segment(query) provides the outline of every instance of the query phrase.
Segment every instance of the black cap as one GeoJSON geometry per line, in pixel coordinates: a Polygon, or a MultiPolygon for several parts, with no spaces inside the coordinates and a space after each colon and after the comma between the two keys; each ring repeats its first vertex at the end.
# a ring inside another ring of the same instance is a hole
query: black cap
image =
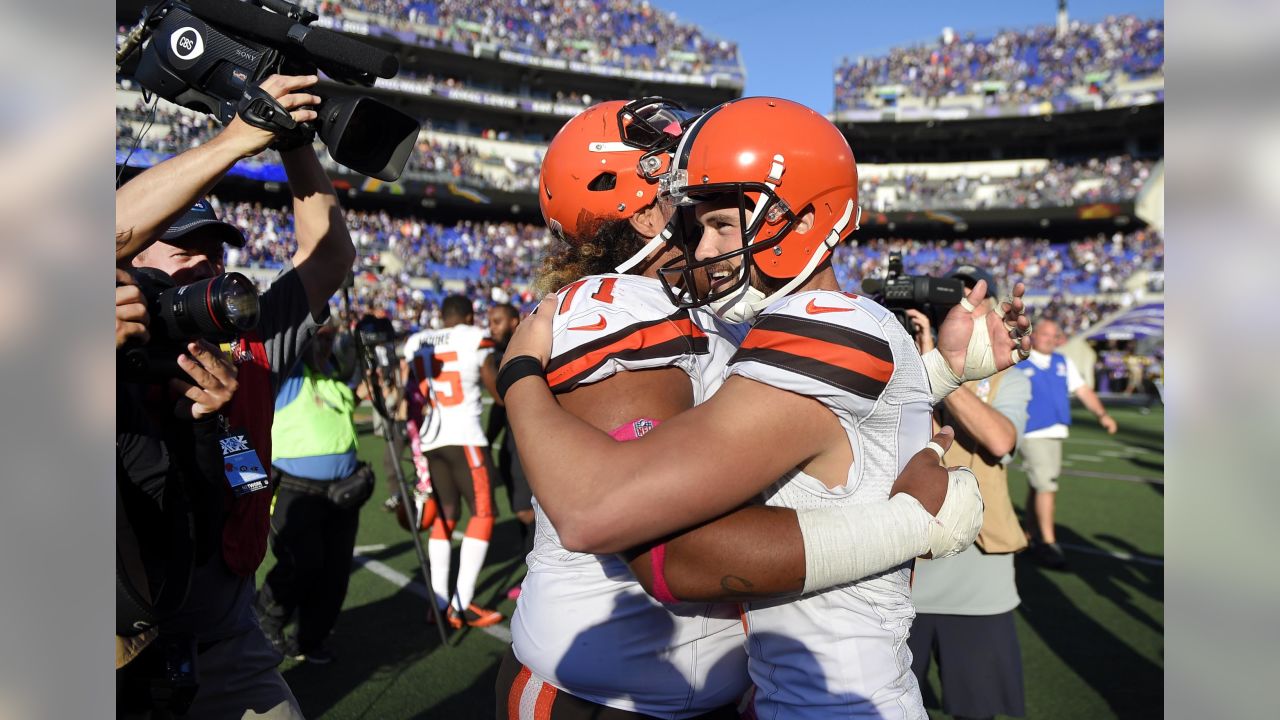
{"type": "Polygon", "coordinates": [[[979,280],[985,280],[987,284],[986,297],[998,297],[998,287],[991,272],[983,268],[970,264],[962,264],[954,267],[945,275],[949,278],[960,278],[974,284],[979,280]]]}
{"type": "Polygon", "coordinates": [[[207,227],[218,235],[225,244],[237,247],[244,247],[245,239],[240,230],[233,225],[219,220],[211,205],[207,199],[200,199],[172,225],[163,235],[161,239],[166,242],[178,239],[200,228],[207,227]]]}

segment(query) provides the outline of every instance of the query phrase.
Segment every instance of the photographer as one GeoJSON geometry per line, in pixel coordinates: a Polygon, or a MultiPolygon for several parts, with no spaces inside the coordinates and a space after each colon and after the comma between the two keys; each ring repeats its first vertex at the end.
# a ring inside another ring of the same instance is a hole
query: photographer
{"type": "MultiPolygon", "coordinates": [[[[117,714],[122,717],[149,717],[158,704],[167,712],[181,714],[194,695],[194,672],[184,671],[182,658],[195,652],[191,635],[160,632],[156,625],[177,610],[189,594],[193,566],[206,563],[217,549],[222,457],[219,441],[218,412],[229,403],[237,389],[236,367],[212,345],[200,339],[178,350],[177,364],[192,381],[117,382],[117,671],[117,714]]],[[[116,269],[116,348],[149,340],[149,315],[145,298],[129,273],[116,269]]]]}
{"type": "MultiPolygon", "coordinates": [[[[1021,441],[1027,421],[1031,384],[1019,369],[1009,368],[987,379],[966,383],[949,395],[935,411],[935,427],[948,424],[955,429],[955,441],[942,458],[945,465],[969,467],[977,477],[984,504],[982,528],[974,545],[952,557],[936,560],[917,560],[911,594],[917,613],[908,642],[912,656],[912,669],[922,687],[927,686],[930,662],[936,655],[945,713],[958,718],[989,718],[997,715],[1024,716],[1025,706],[1021,657],[1013,613],[1020,602],[1015,583],[1014,554],[1027,546],[1008,494],[1007,466],[1021,441]]],[[[971,289],[978,280],[985,280],[992,296],[984,302],[993,304],[998,292],[994,277],[985,269],[962,264],[947,274],[971,289]]],[[[915,339],[923,355],[935,345],[928,316],[910,308],[906,312],[919,330],[915,339]]]]}
{"type": "MultiPolygon", "coordinates": [[[[317,326],[328,318],[328,301],[347,275],[355,255],[336,195],[310,144],[280,151],[293,199],[298,251],[259,300],[259,327],[230,343],[230,355],[237,368],[239,388],[232,402],[219,413],[224,447],[255,455],[261,461],[271,458],[271,430],[274,402],[283,376],[299,361],[317,326]]],[[[229,469],[220,489],[223,512],[219,552],[195,571],[186,605],[160,625],[161,634],[192,634],[196,643],[199,686],[189,717],[238,717],[252,710],[263,717],[284,718],[302,717],[297,704],[276,668],[281,658],[264,637],[253,614],[254,574],[266,550],[271,492],[269,487],[241,494],[235,492],[246,480],[229,469]]],[[[116,191],[117,262],[164,270],[179,286],[224,272],[223,244],[243,245],[245,239],[235,227],[220,221],[203,197],[238,160],[259,154],[276,140],[276,136],[236,118],[214,139],[147,170],[116,191]]],[[[273,75],[260,84],[300,122],[316,119],[317,97],[306,91],[318,77],[273,75]]]]}

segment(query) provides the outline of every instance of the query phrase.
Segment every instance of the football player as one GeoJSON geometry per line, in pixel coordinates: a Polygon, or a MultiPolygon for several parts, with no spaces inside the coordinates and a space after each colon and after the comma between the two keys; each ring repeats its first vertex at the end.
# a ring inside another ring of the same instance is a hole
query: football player
{"type": "MultiPolygon", "coordinates": [[[[659,274],[669,297],[681,307],[712,306],[720,316],[754,323],[729,365],[723,387],[702,405],[667,420],[635,443],[617,443],[557,405],[549,389],[557,367],[547,366],[546,382],[535,381],[550,355],[554,318],[564,301],[548,297],[512,340],[499,382],[535,495],[569,550],[616,552],[718,517],[764,491],[770,507],[845,508],[843,515],[800,512],[796,516],[803,548],[801,599],[752,601],[746,609],[755,710],[765,717],[827,717],[833,714],[873,717],[925,717],[905,641],[912,617],[906,558],[954,553],[971,543],[982,502],[929,508],[904,493],[889,499],[894,480],[929,438],[931,406],[965,380],[983,377],[1020,360],[1028,349],[1019,286],[998,313],[984,310],[982,284],[950,312],[940,331],[939,350],[922,359],[893,315],[867,298],[841,293],[830,265],[831,249],[858,227],[856,163],[846,141],[829,121],[805,107],[777,98],[746,98],[711,109],[683,132],[663,190],[673,201],[692,206],[703,237],[659,274]],[[912,552],[877,570],[867,568],[909,548],[912,552]],[[860,582],[822,592],[812,592],[871,574],[860,582]]],[[[960,470],[951,473],[947,501],[973,497],[977,485],[960,470]]]]}
{"type": "Polygon", "coordinates": [[[473,603],[477,579],[484,563],[494,524],[492,470],[487,438],[481,424],[481,374],[492,371],[484,361],[495,345],[475,323],[471,301],[460,295],[449,295],[441,304],[442,329],[421,331],[410,336],[404,346],[404,364],[407,371],[411,444],[421,487],[428,484],[438,494],[443,517],[435,517],[435,502],[423,503],[420,528],[431,528],[427,545],[433,591],[439,610],[448,607],[447,618],[452,627],[488,627],[503,620],[501,613],[473,603]],[[471,510],[460,551],[456,590],[450,603],[449,582],[452,554],[451,535],[458,519],[460,497],[471,510]]]}
{"type": "MultiPolygon", "coordinates": [[[[651,98],[630,103],[614,102],[594,106],[569,122],[551,143],[541,169],[540,198],[545,219],[562,245],[543,267],[541,283],[559,287],[549,381],[560,405],[616,440],[634,439],[714,393],[741,333],[702,310],[683,310],[672,304],[656,277],[661,266],[679,259],[682,252],[661,234],[671,215],[671,205],[656,203],[658,175],[669,165],[669,153],[691,117],[673,103],[651,98]]],[[[513,646],[497,677],[498,716],[517,718],[541,704],[552,717],[691,717],[738,716],[732,705],[747,688],[742,626],[735,607],[674,603],[665,607],[646,595],[618,556],[567,552],[535,499],[537,537],[513,624],[513,646]]],[[[749,507],[687,534],[680,550],[713,562],[740,578],[782,567],[778,589],[799,591],[804,552],[794,511],[749,507]]],[[[661,563],[661,547],[634,557],[631,564],[652,582],[654,562],[661,563]]],[[[934,455],[933,466],[935,486],[946,486],[934,455]]],[[[916,554],[918,550],[876,569],[885,570],[916,554]]]]}

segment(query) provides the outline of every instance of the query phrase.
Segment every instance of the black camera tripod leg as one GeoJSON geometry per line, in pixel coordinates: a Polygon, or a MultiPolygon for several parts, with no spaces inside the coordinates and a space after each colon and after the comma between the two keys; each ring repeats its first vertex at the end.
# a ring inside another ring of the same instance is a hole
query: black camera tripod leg
{"type": "MultiPolygon", "coordinates": [[[[422,574],[423,580],[428,590],[429,620],[434,620],[443,646],[450,646],[449,633],[445,628],[446,619],[438,608],[431,587],[431,578],[429,560],[422,543],[419,530],[416,525],[420,523],[420,518],[411,517],[415,508],[412,491],[402,469],[401,458],[397,454],[391,466],[399,491],[401,506],[404,510],[412,541],[422,574]]],[[[385,405],[377,370],[377,360],[374,349],[365,345],[358,330],[353,331],[358,355],[365,366],[365,380],[369,387],[371,403],[375,412],[381,419],[394,453],[395,439],[400,431],[400,425],[393,420],[385,405]]],[[[352,316],[349,292],[344,287],[343,294],[348,316],[352,316]]],[[[436,506],[436,517],[443,519],[442,509],[434,492],[430,497],[436,506]]]]}

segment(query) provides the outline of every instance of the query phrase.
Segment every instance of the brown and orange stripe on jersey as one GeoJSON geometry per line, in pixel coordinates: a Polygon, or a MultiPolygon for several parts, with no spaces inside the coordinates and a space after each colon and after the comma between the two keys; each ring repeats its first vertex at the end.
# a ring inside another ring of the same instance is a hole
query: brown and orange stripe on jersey
{"type": "Polygon", "coordinates": [[[891,348],[885,340],[848,327],[789,315],[771,314],[763,317],[753,326],[728,364],[753,361],[802,374],[840,389],[871,400],[877,399],[886,387],[894,368],[891,348]]]}
{"type": "Polygon", "coordinates": [[[547,381],[553,393],[567,393],[611,359],[626,361],[637,361],[691,354],[703,355],[709,353],[708,340],[704,331],[693,322],[686,311],[682,310],[668,317],[651,321],[635,323],[615,332],[584,344],[553,359],[547,368],[547,381]]]}

